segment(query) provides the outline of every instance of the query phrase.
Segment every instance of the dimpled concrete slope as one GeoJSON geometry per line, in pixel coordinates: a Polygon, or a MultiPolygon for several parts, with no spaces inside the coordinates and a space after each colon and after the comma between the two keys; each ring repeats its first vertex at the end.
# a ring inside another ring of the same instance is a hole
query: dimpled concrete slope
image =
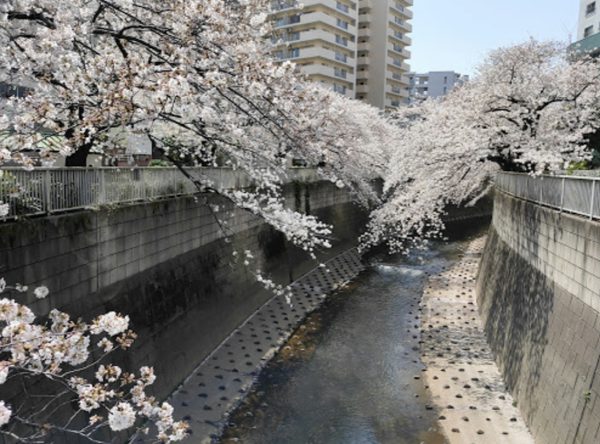
{"type": "Polygon", "coordinates": [[[219,433],[229,413],[248,392],[261,368],[285,342],[301,320],[323,302],[327,295],[356,276],[364,267],[356,250],[352,249],[327,262],[325,267],[320,267],[305,275],[290,286],[293,293],[290,305],[283,296],[276,296],[270,300],[257,311],[216,349],[212,352],[175,393],[170,400],[179,419],[184,419],[190,423],[192,431],[191,442],[200,443],[211,442],[219,433]]]}
{"type": "Polygon", "coordinates": [[[481,237],[467,244],[458,261],[430,278],[422,299],[422,359],[426,369],[423,374],[439,413],[440,427],[450,443],[495,443],[534,444],[533,440],[511,396],[506,389],[485,337],[477,310],[475,296],[475,282],[478,265],[486,238],[481,237]]]}

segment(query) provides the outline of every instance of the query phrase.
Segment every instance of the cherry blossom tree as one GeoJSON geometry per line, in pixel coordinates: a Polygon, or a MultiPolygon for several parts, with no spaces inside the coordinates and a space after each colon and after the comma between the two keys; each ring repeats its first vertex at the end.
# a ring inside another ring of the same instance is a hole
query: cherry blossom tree
{"type": "MultiPolygon", "coordinates": [[[[375,133],[365,124],[350,128],[348,122],[358,122],[350,113],[351,104],[320,88],[305,84],[292,63],[277,64],[270,56],[267,36],[271,30],[266,19],[269,6],[268,0],[168,0],[158,3],[152,0],[120,1],[105,0],[57,2],[53,0],[8,0],[0,3],[0,81],[31,85],[31,91],[25,98],[11,98],[0,121],[0,132],[11,131],[10,146],[1,147],[0,159],[16,159],[26,164],[31,160],[23,153],[33,149],[49,159],[55,154],[39,145],[46,137],[60,135],[66,140],[62,154],[67,156],[67,165],[83,165],[88,152],[108,152],[121,143],[123,132],[143,135],[151,141],[155,151],[161,152],[195,182],[201,191],[217,191],[207,178],[187,174],[181,159],[192,159],[203,166],[221,164],[245,171],[255,181],[255,189],[222,194],[239,206],[255,213],[286,234],[287,238],[309,251],[327,246],[330,228],[313,217],[285,210],[280,188],[291,160],[300,157],[326,166],[321,170],[327,178],[350,185],[364,198],[373,198],[370,182],[363,179],[377,174],[367,170],[373,162],[352,168],[348,161],[349,152],[367,160],[366,148],[373,148],[377,140],[367,136],[375,133]],[[360,130],[366,130],[363,137],[354,137],[360,130]],[[363,148],[358,144],[370,140],[363,148]]],[[[373,122],[380,117],[364,108],[373,122]]]]}
{"type": "Polygon", "coordinates": [[[522,44],[493,51],[479,69],[478,80],[471,85],[476,96],[482,101],[479,105],[481,116],[479,123],[489,138],[488,144],[490,151],[489,160],[498,163],[503,169],[528,172],[558,169],[564,167],[565,162],[583,159],[589,155],[585,136],[599,127],[598,108],[600,93],[600,64],[593,58],[570,59],[565,45],[557,42],[540,42],[531,40],[522,44]]]}
{"type": "MultiPolygon", "coordinates": [[[[53,309],[46,320],[37,320],[30,308],[14,299],[25,298],[29,288],[21,285],[7,286],[4,279],[0,279],[0,384],[22,387],[22,392],[9,401],[0,400],[0,434],[19,442],[47,442],[48,438],[72,435],[86,438],[90,442],[104,442],[102,430],[140,432],[147,421],[153,422],[157,434],[150,440],[154,442],[173,442],[182,440],[187,436],[188,424],[172,420],[173,409],[167,402],[160,403],[146,392],[156,379],[152,367],[141,367],[137,374],[124,371],[119,366],[106,362],[109,356],[120,350],[129,350],[136,336],[129,328],[129,318],[112,312],[98,316],[90,323],[71,319],[68,314],[53,309]]],[[[50,293],[46,287],[38,287],[32,292],[36,298],[43,299],[50,293]]]]}
{"type": "MultiPolygon", "coordinates": [[[[179,167],[203,192],[220,193],[238,206],[256,214],[314,256],[316,248],[328,248],[331,228],[314,217],[285,208],[281,191],[291,159],[302,158],[338,187],[347,187],[365,206],[378,202],[373,180],[382,174],[399,129],[376,109],[305,82],[292,63],[276,64],[269,56],[265,35],[269,34],[267,0],[134,0],[75,0],[63,3],[52,0],[8,0],[0,3],[0,81],[29,86],[29,95],[12,98],[3,106],[0,133],[11,132],[10,145],[0,145],[0,161],[15,160],[31,168],[30,150],[51,161],[56,154],[42,143],[47,137],[60,136],[65,140],[61,155],[67,156],[67,165],[84,165],[88,153],[108,153],[121,146],[123,132],[147,137],[157,151],[179,167]],[[220,191],[207,178],[190,173],[184,165],[189,161],[201,165],[224,165],[244,171],[254,182],[254,189],[220,191]]],[[[26,305],[4,298],[6,333],[3,348],[8,385],[22,378],[43,378],[57,385],[59,396],[37,404],[26,396],[15,400],[25,404],[25,410],[10,400],[2,401],[0,432],[25,441],[42,441],[49,432],[73,433],[93,439],[104,426],[116,431],[135,427],[135,419],[154,421],[160,441],[176,441],[185,435],[185,424],[173,422],[169,404],[160,404],[144,392],[154,379],[150,368],[142,368],[137,376],[102,361],[118,348],[128,348],[135,336],[127,330],[128,318],[110,312],[90,322],[73,321],[64,313],[53,310],[48,321],[35,319],[26,305]],[[79,409],[62,424],[56,416],[57,409],[76,398],[79,409]],[[83,418],[87,421],[82,428],[73,426],[83,418]]],[[[257,279],[276,292],[283,289],[257,271],[257,279]]],[[[244,262],[250,264],[253,252],[244,252],[244,262]]],[[[4,290],[15,294],[25,290],[19,286],[4,290]]]]}
{"type": "Polygon", "coordinates": [[[522,44],[493,51],[479,68],[478,73],[470,83],[455,90],[442,100],[429,100],[398,112],[395,118],[404,135],[391,154],[390,166],[385,174],[383,203],[372,212],[369,227],[362,239],[364,247],[387,242],[395,251],[410,248],[427,237],[441,234],[444,211],[450,205],[465,205],[486,193],[498,169],[536,173],[564,168],[571,162],[590,158],[590,151],[586,145],[586,135],[599,128],[600,63],[593,59],[569,60],[565,46],[554,42],[539,42],[531,40],[522,44]]]}

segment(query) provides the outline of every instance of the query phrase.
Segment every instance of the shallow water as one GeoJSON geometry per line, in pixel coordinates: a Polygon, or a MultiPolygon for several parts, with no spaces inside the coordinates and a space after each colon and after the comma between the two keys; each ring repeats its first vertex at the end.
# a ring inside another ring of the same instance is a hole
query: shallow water
{"type": "Polygon", "coordinates": [[[330,297],[326,303],[308,318],[261,374],[253,391],[232,415],[220,443],[351,444],[443,443],[445,439],[437,432],[436,413],[429,405],[428,395],[420,377],[423,367],[419,360],[419,331],[420,323],[418,305],[427,275],[448,266],[454,259],[462,242],[454,242],[447,244],[436,244],[430,249],[407,258],[395,257],[377,261],[353,283],[330,297]]]}

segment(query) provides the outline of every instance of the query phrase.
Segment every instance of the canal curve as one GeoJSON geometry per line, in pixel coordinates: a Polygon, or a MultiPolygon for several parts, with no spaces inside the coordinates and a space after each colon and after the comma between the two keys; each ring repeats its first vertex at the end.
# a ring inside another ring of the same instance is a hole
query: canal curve
{"type": "Polygon", "coordinates": [[[251,444],[304,444],[308,443],[331,444],[391,444],[416,443],[435,444],[444,442],[443,436],[438,430],[437,415],[428,397],[428,392],[421,376],[424,368],[420,360],[420,318],[419,303],[428,277],[449,267],[456,261],[464,240],[446,243],[434,243],[427,249],[407,257],[381,257],[373,259],[371,266],[349,285],[335,293],[299,327],[287,343],[261,373],[252,391],[232,414],[219,442],[225,444],[239,442],[251,444]]]}

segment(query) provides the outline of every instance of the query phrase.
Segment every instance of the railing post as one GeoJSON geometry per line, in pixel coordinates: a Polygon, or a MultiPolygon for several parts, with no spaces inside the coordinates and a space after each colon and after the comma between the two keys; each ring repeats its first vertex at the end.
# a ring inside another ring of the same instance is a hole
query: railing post
{"type": "Polygon", "coordinates": [[[590,203],[590,212],[589,219],[591,220],[593,219],[594,205],[595,193],[596,183],[596,179],[593,179],[592,182],[591,202],[590,203]]]}
{"type": "Polygon", "coordinates": [[[564,212],[563,211],[564,205],[564,201],[565,183],[565,177],[562,177],[561,192],[560,209],[560,213],[564,212]]]}
{"type": "Polygon", "coordinates": [[[542,176],[540,176],[540,198],[539,202],[542,206],[543,204],[543,187],[544,177],[542,176]]]}
{"type": "Polygon", "coordinates": [[[100,168],[97,172],[98,174],[97,178],[98,182],[98,190],[95,199],[96,200],[95,205],[101,205],[105,203],[106,196],[105,195],[105,170],[100,168]]]}
{"type": "Polygon", "coordinates": [[[52,211],[51,196],[51,178],[50,173],[51,173],[49,169],[45,169],[47,170],[44,170],[44,191],[45,209],[48,214],[52,211]]]}

